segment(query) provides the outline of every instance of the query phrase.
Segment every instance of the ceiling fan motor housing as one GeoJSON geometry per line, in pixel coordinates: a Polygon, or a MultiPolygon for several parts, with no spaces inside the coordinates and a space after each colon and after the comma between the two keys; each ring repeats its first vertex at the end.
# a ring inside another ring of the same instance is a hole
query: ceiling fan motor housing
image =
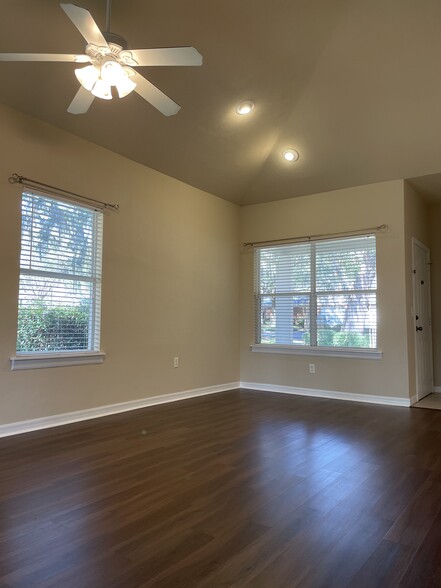
{"type": "Polygon", "coordinates": [[[127,50],[128,48],[128,43],[126,39],[121,36],[111,32],[104,32],[102,33],[106,41],[110,44],[114,44],[120,46],[123,50],[127,50]]]}
{"type": "Polygon", "coordinates": [[[88,57],[90,62],[98,67],[102,66],[106,61],[115,61],[124,66],[134,66],[138,65],[136,60],[134,60],[131,52],[120,45],[109,41],[108,46],[102,47],[92,44],[87,44],[85,52],[88,57]]]}

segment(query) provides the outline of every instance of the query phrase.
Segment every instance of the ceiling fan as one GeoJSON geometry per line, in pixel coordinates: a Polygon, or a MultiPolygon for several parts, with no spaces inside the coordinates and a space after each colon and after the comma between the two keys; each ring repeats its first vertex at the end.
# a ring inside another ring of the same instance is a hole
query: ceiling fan
{"type": "Polygon", "coordinates": [[[176,47],[128,50],[127,41],[122,37],[110,32],[111,8],[111,0],[107,0],[106,13],[106,32],[101,32],[90,13],[85,9],[70,3],[61,3],[60,6],[87,42],[84,55],[72,54],[0,53],[0,61],[36,61],[86,63],[91,64],[76,69],[75,74],[81,85],[77,93],[68,108],[68,113],[81,114],[87,112],[95,97],[112,100],[112,86],[116,88],[118,96],[122,98],[134,90],[142,97],[166,116],[174,115],[180,110],[180,106],[132,68],[140,66],[202,66],[202,56],[194,47],[176,47]]]}

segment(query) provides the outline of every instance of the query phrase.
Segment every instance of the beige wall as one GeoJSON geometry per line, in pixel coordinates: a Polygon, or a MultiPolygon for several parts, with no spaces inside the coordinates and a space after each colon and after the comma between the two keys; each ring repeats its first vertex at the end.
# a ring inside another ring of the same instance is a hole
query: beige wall
{"type": "MultiPolygon", "coordinates": [[[[238,381],[240,354],[240,380],[247,382],[406,398],[414,390],[413,339],[410,324],[410,289],[409,243],[411,235],[427,243],[426,209],[419,197],[400,180],[240,208],[227,202],[144,167],[51,126],[2,106],[0,110],[0,182],[2,194],[2,213],[0,217],[0,257],[2,276],[0,283],[0,424],[47,416],[146,397],[238,381]],[[104,243],[102,325],[102,348],[108,355],[103,365],[10,372],[9,359],[15,350],[20,232],[20,189],[6,180],[14,172],[121,205],[121,212],[105,216],[104,243]],[[239,242],[283,238],[289,236],[350,231],[386,223],[389,228],[377,238],[378,281],[379,347],[383,352],[383,360],[372,360],[314,357],[317,374],[308,374],[308,356],[253,354],[248,347],[253,341],[253,256],[250,250],[240,250],[239,242]],[[173,356],[180,356],[181,368],[173,369],[173,356]],[[239,297],[239,269],[242,273],[239,297]]],[[[441,264],[441,238],[437,229],[441,220],[441,205],[430,207],[432,260],[441,264]]],[[[435,358],[441,353],[441,318],[434,307],[435,383],[441,381],[435,358]]],[[[441,280],[433,273],[434,299],[441,295],[441,280]]]]}
{"type": "Polygon", "coordinates": [[[428,215],[428,207],[424,201],[407,182],[404,182],[404,200],[405,222],[405,261],[406,283],[406,305],[408,353],[409,389],[411,397],[416,395],[416,369],[415,346],[415,324],[413,306],[413,277],[412,254],[412,238],[416,239],[428,247],[430,246],[428,215]]]}
{"type": "Polygon", "coordinates": [[[39,121],[2,106],[0,110],[0,180],[2,205],[0,217],[0,424],[51,415],[156,395],[233,382],[239,379],[238,312],[239,290],[238,207],[149,169],[39,121]],[[108,355],[103,365],[69,367],[10,372],[9,358],[15,352],[20,231],[20,188],[8,184],[8,177],[14,172],[80,193],[120,204],[120,214],[106,214],[104,225],[103,291],[102,308],[102,348],[108,355]],[[173,356],[180,356],[180,368],[173,369],[173,356]]]}
{"type": "Polygon", "coordinates": [[[433,349],[434,385],[440,387],[441,385],[441,283],[441,203],[431,204],[429,208],[429,225],[430,237],[431,259],[431,281],[432,303],[432,325],[433,349]]]}
{"type": "Polygon", "coordinates": [[[387,232],[377,234],[378,312],[379,319],[378,346],[383,352],[383,360],[371,360],[281,355],[252,353],[249,346],[253,341],[253,255],[251,250],[243,250],[241,257],[242,278],[241,289],[241,380],[247,382],[406,398],[409,394],[406,310],[404,236],[404,190],[402,180],[341,190],[271,203],[247,206],[241,209],[241,242],[277,239],[285,237],[349,231],[386,224],[390,227],[387,232]],[[316,374],[308,374],[308,364],[312,360],[316,365],[316,374]]]}

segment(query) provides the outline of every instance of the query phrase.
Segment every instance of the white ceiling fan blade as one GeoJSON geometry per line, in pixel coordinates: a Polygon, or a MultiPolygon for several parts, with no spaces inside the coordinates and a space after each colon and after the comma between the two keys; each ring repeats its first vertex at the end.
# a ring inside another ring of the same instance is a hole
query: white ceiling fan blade
{"type": "Polygon", "coordinates": [[[49,54],[27,53],[0,53],[0,61],[37,61],[44,62],[42,61],[53,62],[74,62],[81,63],[91,61],[87,55],[65,54],[49,54]]]}
{"type": "Polygon", "coordinates": [[[140,66],[197,66],[202,65],[202,55],[193,47],[175,47],[171,48],[160,48],[148,49],[130,50],[133,56],[140,66]]]}
{"type": "Polygon", "coordinates": [[[137,84],[135,91],[142,97],[156,108],[163,114],[166,116],[170,116],[175,114],[179,111],[181,107],[159,89],[138,73],[136,72],[134,76],[130,78],[137,84]]]}
{"type": "Polygon", "coordinates": [[[93,94],[81,86],[80,87],[77,93],[68,108],[68,112],[74,114],[82,114],[87,112],[95,97],[93,94]]]}
{"type": "Polygon", "coordinates": [[[73,4],[61,3],[61,7],[82,35],[88,43],[89,43],[99,46],[108,47],[107,43],[103,35],[94,20],[91,14],[85,9],[73,4]]]}

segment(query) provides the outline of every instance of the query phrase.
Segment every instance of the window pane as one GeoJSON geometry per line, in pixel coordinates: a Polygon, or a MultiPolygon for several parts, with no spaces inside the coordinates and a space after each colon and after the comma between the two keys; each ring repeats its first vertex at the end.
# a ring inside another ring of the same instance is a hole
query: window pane
{"type": "Polygon", "coordinates": [[[299,345],[308,345],[310,340],[309,326],[310,306],[310,301],[309,296],[275,296],[271,297],[262,297],[260,308],[261,334],[260,343],[290,344],[299,345]]]}
{"type": "Polygon", "coordinates": [[[93,268],[93,241],[94,219],[95,212],[88,209],[52,199],[24,194],[22,202],[22,243],[20,264],[21,268],[49,271],[79,275],[90,276],[93,268]]]}
{"type": "Polygon", "coordinates": [[[311,287],[310,280],[310,269],[311,265],[310,254],[310,244],[300,245],[292,245],[268,248],[258,250],[258,263],[260,264],[259,281],[258,287],[261,294],[299,292],[309,292],[311,287]]]}
{"type": "Polygon", "coordinates": [[[376,288],[376,255],[375,238],[370,236],[322,242],[316,243],[316,288],[317,292],[326,291],[363,290],[376,288]]]}
{"type": "Polygon", "coordinates": [[[17,350],[22,352],[41,351],[41,352],[71,350],[86,350],[91,349],[89,342],[89,327],[92,319],[93,283],[88,283],[25,275],[21,277],[19,295],[18,330],[17,350]]]}
{"type": "Polygon", "coordinates": [[[329,295],[318,295],[317,300],[317,346],[365,348],[376,348],[377,342],[377,329],[376,294],[358,294],[329,295]]]}
{"type": "Polygon", "coordinates": [[[262,297],[260,304],[260,338],[262,343],[275,343],[275,297],[262,297]]]}

